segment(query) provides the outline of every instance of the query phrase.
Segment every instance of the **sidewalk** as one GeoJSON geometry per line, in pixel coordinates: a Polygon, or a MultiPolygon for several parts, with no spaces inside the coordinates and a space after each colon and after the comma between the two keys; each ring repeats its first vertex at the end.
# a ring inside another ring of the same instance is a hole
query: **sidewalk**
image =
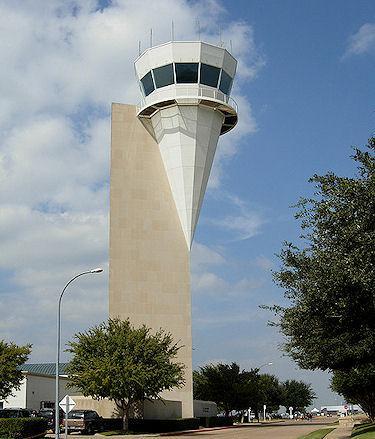
{"type": "Polygon", "coordinates": [[[338,427],[326,436],[325,435],[325,439],[347,439],[351,437],[352,429],[354,427],[350,426],[338,426],[338,427]]]}

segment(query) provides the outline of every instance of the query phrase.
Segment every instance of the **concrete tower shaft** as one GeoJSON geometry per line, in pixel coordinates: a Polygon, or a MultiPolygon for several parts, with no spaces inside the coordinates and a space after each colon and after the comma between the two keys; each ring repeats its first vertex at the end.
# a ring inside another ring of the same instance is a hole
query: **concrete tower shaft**
{"type": "Polygon", "coordinates": [[[237,104],[229,97],[237,63],[235,59],[223,48],[200,42],[170,42],[147,49],[134,63],[143,98],[137,109],[137,116],[158,144],[166,173],[187,245],[190,250],[219,136],[233,128],[237,122],[237,104]]]}

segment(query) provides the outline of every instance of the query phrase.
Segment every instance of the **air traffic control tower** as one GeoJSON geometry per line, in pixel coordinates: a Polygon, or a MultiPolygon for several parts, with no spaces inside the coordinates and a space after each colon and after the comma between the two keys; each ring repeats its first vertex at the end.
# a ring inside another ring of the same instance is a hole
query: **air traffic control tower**
{"type": "Polygon", "coordinates": [[[181,417],[193,417],[190,269],[190,250],[219,137],[233,128],[237,122],[237,107],[230,94],[237,62],[226,49],[202,42],[180,42],[174,41],[147,49],[135,62],[135,69],[143,98],[138,106],[119,104],[112,105],[110,232],[110,272],[109,311],[111,317],[129,318],[136,326],[145,324],[155,330],[162,328],[171,333],[181,346],[178,361],[185,363],[185,387],[162,394],[166,400],[180,401],[182,405],[181,417]]]}

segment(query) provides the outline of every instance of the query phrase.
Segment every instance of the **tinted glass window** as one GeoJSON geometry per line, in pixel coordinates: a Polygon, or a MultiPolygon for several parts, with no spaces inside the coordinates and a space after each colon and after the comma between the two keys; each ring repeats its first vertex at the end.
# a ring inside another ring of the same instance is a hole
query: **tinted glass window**
{"type": "Polygon", "coordinates": [[[148,72],[141,80],[145,96],[148,96],[150,93],[154,91],[154,86],[152,77],[151,72],[148,72]]]}
{"type": "Polygon", "coordinates": [[[200,83],[206,85],[213,87],[217,87],[220,71],[220,69],[216,67],[205,64],[201,64],[200,79],[200,83]]]}
{"type": "Polygon", "coordinates": [[[175,64],[176,72],[176,82],[179,83],[197,83],[198,81],[198,63],[177,63],[175,64]]]}
{"type": "Polygon", "coordinates": [[[222,71],[219,89],[225,94],[229,94],[231,87],[232,82],[232,78],[223,70],[222,71]]]}
{"type": "Polygon", "coordinates": [[[18,410],[1,410],[0,413],[0,418],[15,418],[20,417],[20,414],[18,410]]]}
{"type": "Polygon", "coordinates": [[[155,83],[156,88],[158,88],[166,86],[174,83],[173,64],[169,64],[155,69],[153,71],[155,83]]]}
{"type": "Polygon", "coordinates": [[[88,419],[89,420],[97,418],[98,416],[96,412],[89,412],[85,413],[85,419],[88,419]]]}
{"type": "Polygon", "coordinates": [[[84,412],[78,412],[72,411],[68,414],[68,418],[73,419],[83,419],[84,417],[84,412]]]}

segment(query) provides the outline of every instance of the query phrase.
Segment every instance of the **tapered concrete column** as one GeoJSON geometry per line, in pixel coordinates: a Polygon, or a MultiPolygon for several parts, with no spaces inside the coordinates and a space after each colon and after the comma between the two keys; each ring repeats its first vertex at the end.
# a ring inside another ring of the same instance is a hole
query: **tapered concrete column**
{"type": "Polygon", "coordinates": [[[113,104],[112,109],[110,228],[110,272],[109,313],[111,317],[130,318],[132,323],[139,326],[143,324],[156,330],[162,328],[172,333],[175,340],[181,344],[178,360],[184,363],[186,384],[183,388],[164,393],[163,398],[182,401],[182,417],[193,417],[192,390],[192,362],[190,277],[189,252],[174,201],[159,149],[159,146],[137,118],[135,107],[130,105],[113,104]]]}

